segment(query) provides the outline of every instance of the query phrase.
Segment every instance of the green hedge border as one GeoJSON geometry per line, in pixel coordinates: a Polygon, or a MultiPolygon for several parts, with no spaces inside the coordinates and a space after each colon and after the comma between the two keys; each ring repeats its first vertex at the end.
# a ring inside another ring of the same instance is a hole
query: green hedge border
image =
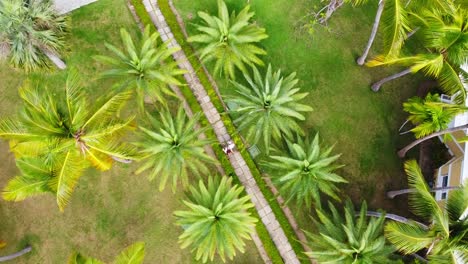
{"type": "MultiPolygon", "coordinates": [[[[292,247],[299,259],[301,263],[310,263],[303,253],[303,249],[301,244],[297,238],[294,231],[277,201],[274,195],[264,181],[258,167],[245,148],[242,140],[239,136],[235,127],[229,116],[225,114],[225,110],[223,105],[208,77],[203,70],[195,71],[201,83],[206,89],[211,101],[220,114],[223,122],[236,145],[239,146],[239,150],[265,198],[269,203],[280,225],[284,231],[292,247]]],[[[194,53],[192,46],[187,42],[178,22],[175,15],[170,8],[168,0],[158,0],[159,6],[175,38],[188,58],[194,69],[202,69],[202,65],[194,53]]],[[[273,263],[284,263],[263,222],[259,221],[256,226],[257,233],[262,241],[266,251],[273,263]]],[[[130,0],[143,24],[149,24],[154,26],[141,0],[130,0]]],[[[220,148],[215,146],[213,149],[227,175],[231,176],[235,176],[235,172],[227,158],[220,148]]],[[[201,112],[202,109],[191,90],[187,87],[181,87],[181,91],[190,106],[194,112],[201,112]]],[[[207,138],[217,138],[212,129],[206,132],[207,138]]],[[[209,125],[209,121],[203,115],[200,122],[204,126],[209,125]]],[[[251,213],[260,220],[260,218],[256,210],[252,207],[251,213]]],[[[236,175],[233,179],[236,183],[240,184],[239,180],[236,175]]]]}

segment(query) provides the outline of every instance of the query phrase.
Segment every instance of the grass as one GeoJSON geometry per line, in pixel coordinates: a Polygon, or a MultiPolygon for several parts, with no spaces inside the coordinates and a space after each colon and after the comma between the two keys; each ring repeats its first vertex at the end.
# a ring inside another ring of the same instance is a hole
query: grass
{"type": "MultiPolygon", "coordinates": [[[[0,254],[5,255],[18,249],[27,243],[33,245],[33,252],[16,260],[15,263],[64,263],[72,250],[78,250],[83,253],[110,262],[122,249],[136,241],[144,241],[146,245],[146,254],[145,263],[196,263],[189,249],[180,249],[177,240],[183,229],[174,225],[173,211],[184,208],[182,204],[183,192],[172,194],[169,187],[162,193],[157,191],[157,182],[149,182],[144,175],[135,176],[136,165],[127,165],[117,164],[109,171],[102,174],[90,169],[81,178],[69,204],[64,213],[60,213],[52,195],[45,195],[17,203],[0,200],[0,227],[1,239],[8,243],[7,247],[1,250],[0,254]]],[[[97,79],[97,74],[103,70],[103,66],[93,60],[92,56],[99,54],[110,54],[103,45],[106,41],[120,46],[119,28],[123,27],[137,36],[139,31],[123,0],[101,0],[95,3],[72,12],[72,29],[67,41],[69,48],[64,57],[69,68],[73,67],[77,68],[90,95],[94,97],[106,93],[112,84],[112,80],[97,79]]],[[[46,82],[51,90],[63,89],[66,72],[53,71],[27,75],[12,69],[5,65],[0,65],[0,94],[0,116],[11,116],[18,108],[19,97],[16,88],[27,78],[46,82]]],[[[4,186],[17,172],[13,157],[8,150],[8,144],[2,140],[0,144],[1,153],[0,186],[4,186]]],[[[238,255],[232,263],[259,263],[261,260],[253,242],[247,241],[247,253],[238,255]]],[[[137,108],[132,102],[128,108],[137,108]]]]}
{"type": "MultiPolygon", "coordinates": [[[[343,153],[340,162],[347,165],[338,172],[350,182],[342,187],[342,197],[350,196],[355,203],[367,199],[370,209],[381,208],[392,213],[407,215],[406,199],[388,200],[385,196],[386,191],[400,188],[406,185],[406,177],[403,172],[401,160],[396,155],[397,149],[404,145],[406,139],[399,137],[397,131],[405,117],[401,109],[402,102],[416,93],[418,76],[408,76],[384,86],[380,93],[375,93],[370,90],[371,83],[400,69],[394,68],[369,68],[356,66],[355,60],[361,53],[366,43],[374,18],[376,6],[371,4],[358,8],[345,6],[331,18],[328,29],[317,27],[312,36],[294,26],[314,5],[319,6],[321,1],[315,0],[278,0],[273,4],[267,0],[251,1],[256,23],[266,28],[269,38],[261,43],[268,53],[264,58],[266,64],[271,63],[275,69],[280,67],[285,75],[295,71],[300,81],[299,87],[310,93],[306,101],[316,110],[309,114],[302,126],[307,135],[313,136],[317,131],[326,145],[335,145],[335,153],[343,153]]],[[[190,35],[195,33],[195,24],[200,23],[200,19],[196,16],[197,11],[204,11],[216,15],[216,1],[210,0],[191,1],[187,0],[173,0],[183,18],[190,35]]],[[[301,227],[305,229],[312,229],[308,216],[314,208],[296,208],[292,206],[301,227]]],[[[223,95],[232,93],[232,87],[220,76],[216,77],[223,95]]],[[[245,5],[245,1],[227,0],[228,6],[238,11],[245,5]]],[[[375,55],[382,45],[379,38],[373,48],[371,56],[375,55]]]]}

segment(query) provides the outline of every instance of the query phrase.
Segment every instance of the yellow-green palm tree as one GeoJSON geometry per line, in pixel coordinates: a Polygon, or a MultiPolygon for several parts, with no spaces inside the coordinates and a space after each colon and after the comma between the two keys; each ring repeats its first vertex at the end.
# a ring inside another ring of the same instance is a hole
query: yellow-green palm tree
{"type": "Polygon", "coordinates": [[[140,127],[141,133],[141,140],[135,144],[140,147],[141,159],[143,163],[136,173],[138,174],[144,171],[149,171],[149,179],[159,178],[159,188],[161,192],[165,187],[168,179],[172,179],[172,189],[174,193],[180,179],[184,187],[188,186],[190,173],[197,176],[209,174],[209,168],[205,165],[208,163],[215,163],[214,159],[204,152],[204,147],[213,141],[199,138],[201,134],[205,132],[208,128],[197,128],[200,118],[200,113],[189,118],[185,113],[184,108],[181,106],[174,117],[168,109],[161,111],[159,119],[156,119],[149,115],[147,116],[152,128],[140,127]]]}
{"type": "Polygon", "coordinates": [[[196,251],[196,260],[201,260],[204,264],[209,258],[211,262],[217,254],[224,262],[226,257],[232,260],[236,254],[237,250],[243,253],[245,250],[245,244],[244,240],[248,240],[257,220],[247,211],[254,206],[250,201],[250,197],[241,195],[243,188],[236,185],[232,186],[232,178],[225,177],[209,178],[206,186],[201,179],[197,188],[191,185],[188,200],[184,200],[184,204],[189,208],[185,211],[176,211],[177,224],[181,226],[184,230],[183,234],[178,238],[182,248],[192,246],[192,251],[196,251]]]}
{"type": "Polygon", "coordinates": [[[22,68],[29,71],[48,66],[49,62],[45,52],[55,53],[60,51],[64,45],[63,39],[67,26],[65,17],[57,14],[50,0],[31,0],[27,1],[21,0],[2,0],[0,3],[0,58],[7,58],[14,67],[22,68]]]}
{"type": "Polygon", "coordinates": [[[248,86],[233,81],[236,94],[227,97],[227,101],[238,106],[231,111],[238,117],[233,121],[237,124],[240,131],[246,130],[246,137],[248,142],[255,144],[262,138],[267,153],[269,153],[272,139],[279,142],[284,137],[291,139],[295,133],[303,133],[301,127],[295,122],[305,120],[304,112],[312,111],[312,107],[298,102],[306,97],[309,93],[301,93],[297,85],[298,81],[293,73],[286,77],[283,77],[280,70],[273,72],[270,64],[264,77],[262,76],[257,68],[253,67],[253,79],[247,74],[243,74],[248,86]]]}
{"type": "Polygon", "coordinates": [[[432,194],[430,188],[425,181],[418,164],[413,159],[405,163],[405,170],[408,176],[408,186],[416,191],[409,193],[409,201],[412,212],[427,222],[429,226],[424,226],[412,221],[406,223],[396,222],[391,222],[386,225],[385,230],[386,237],[401,252],[405,254],[410,254],[415,253],[421,250],[426,250],[426,255],[429,259],[431,263],[445,264],[468,263],[468,215],[466,211],[468,207],[468,185],[456,190],[452,190],[444,206],[439,205],[432,194]]]}
{"type": "MultiPolygon", "coordinates": [[[[145,252],[145,244],[142,242],[138,242],[131,245],[122,251],[115,259],[112,263],[115,264],[142,264],[144,260],[145,252]]],[[[77,252],[75,252],[69,257],[68,264],[104,264],[104,262],[93,258],[87,257],[77,252]]]]}
{"type": "Polygon", "coordinates": [[[165,104],[166,101],[164,95],[174,95],[168,85],[179,85],[183,84],[176,77],[187,72],[179,68],[177,62],[173,61],[171,57],[174,53],[180,50],[180,47],[168,47],[170,40],[159,44],[159,33],[155,32],[151,34],[149,25],[147,26],[139,43],[135,44],[130,35],[123,27],[120,32],[122,41],[124,47],[123,51],[115,46],[107,43],[105,45],[114,55],[114,57],[106,56],[94,56],[97,60],[112,67],[101,74],[105,77],[110,77],[119,79],[119,84],[122,89],[135,90],[141,111],[144,105],[145,96],[149,96],[150,99],[165,104]]]}
{"type": "MultiPolygon", "coordinates": [[[[118,93],[103,100],[99,103],[92,106],[79,83],[77,73],[73,70],[69,75],[65,85],[64,94],[50,92],[43,84],[35,86],[28,82],[18,90],[23,104],[16,117],[0,120],[0,138],[9,140],[11,148],[17,159],[24,158],[32,158],[39,159],[46,165],[45,169],[53,173],[53,180],[49,186],[57,195],[57,201],[59,208],[63,210],[69,199],[73,189],[84,168],[91,166],[101,170],[107,170],[111,167],[113,160],[134,159],[135,153],[134,147],[121,142],[121,138],[131,127],[133,117],[122,119],[117,116],[131,95],[129,92],[118,93]]],[[[4,197],[13,200],[22,200],[28,195],[22,195],[20,188],[11,189],[12,185],[8,186],[4,197]]],[[[27,184],[23,179],[34,177],[42,178],[42,174],[27,174],[18,177],[14,187],[21,183],[27,184]]],[[[29,164],[32,160],[26,160],[29,164]]]]}
{"type": "Polygon", "coordinates": [[[235,68],[245,73],[247,70],[246,65],[263,65],[262,60],[257,56],[267,54],[264,50],[255,44],[268,37],[265,33],[265,29],[258,26],[250,21],[254,14],[251,10],[248,4],[238,15],[233,12],[230,16],[226,3],[222,0],[218,0],[218,16],[213,16],[203,12],[198,12],[199,17],[204,21],[204,25],[197,26],[199,34],[189,37],[188,41],[202,44],[200,55],[201,59],[205,62],[215,60],[215,73],[223,72],[228,78],[235,79],[235,68]]]}
{"type": "Polygon", "coordinates": [[[274,161],[265,163],[267,166],[275,171],[271,175],[274,183],[278,185],[282,194],[287,197],[286,203],[294,199],[298,205],[305,203],[309,208],[312,201],[315,202],[316,206],[320,207],[320,193],[322,192],[335,199],[339,200],[337,193],[339,190],[335,184],[348,182],[333,171],[343,166],[334,163],[341,155],[331,155],[333,147],[323,148],[320,146],[318,133],[310,143],[299,137],[295,142],[287,141],[289,153],[285,156],[269,156],[274,161]]]}
{"type": "Polygon", "coordinates": [[[466,91],[463,84],[462,78],[466,78],[468,74],[460,67],[467,62],[468,54],[468,21],[468,11],[460,8],[453,7],[449,10],[443,9],[439,9],[421,10],[417,13],[413,13],[418,19],[421,28],[418,33],[422,35],[422,45],[425,49],[421,53],[414,55],[410,55],[388,56],[380,55],[367,63],[368,66],[372,67],[384,65],[397,65],[410,66],[407,69],[399,73],[383,79],[372,86],[373,91],[378,91],[382,84],[410,73],[415,73],[421,71],[428,76],[436,78],[439,82],[444,92],[450,95],[456,95],[458,104],[464,102],[466,95],[466,91]]]}
{"type": "Polygon", "coordinates": [[[306,232],[309,242],[310,252],[304,252],[310,257],[322,263],[361,264],[371,263],[382,264],[392,263],[390,257],[395,250],[393,246],[387,244],[384,235],[384,228],[385,214],[381,214],[379,218],[373,218],[369,219],[367,215],[367,206],[366,201],[362,203],[359,213],[356,212],[352,203],[348,199],[343,213],[339,212],[333,204],[329,203],[329,209],[331,213],[319,210],[317,210],[318,219],[313,219],[314,224],[318,230],[317,233],[312,233],[306,232]]]}
{"type": "Polygon", "coordinates": [[[410,130],[414,133],[416,138],[420,138],[441,130],[446,129],[455,116],[468,110],[467,108],[459,105],[443,103],[440,99],[440,95],[436,94],[428,94],[424,99],[419,97],[413,97],[403,104],[403,110],[409,114],[408,120],[416,126],[410,130]]]}

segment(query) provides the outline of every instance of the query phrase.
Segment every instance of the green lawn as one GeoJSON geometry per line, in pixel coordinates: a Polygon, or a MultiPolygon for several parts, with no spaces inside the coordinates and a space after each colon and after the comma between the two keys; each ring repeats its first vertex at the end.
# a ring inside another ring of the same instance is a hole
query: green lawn
{"type": "MultiPolygon", "coordinates": [[[[306,121],[302,124],[306,134],[311,135],[318,131],[327,145],[335,144],[335,152],[342,153],[341,162],[346,166],[339,172],[351,183],[342,186],[343,197],[350,196],[356,202],[363,199],[367,200],[371,209],[381,208],[393,213],[408,214],[405,197],[393,201],[385,198],[385,191],[403,187],[406,183],[406,177],[403,172],[401,160],[397,157],[396,152],[408,139],[403,139],[398,136],[397,130],[405,118],[402,108],[402,102],[416,93],[418,76],[408,76],[383,87],[381,92],[375,93],[370,90],[371,83],[400,69],[395,68],[391,69],[358,67],[355,62],[366,43],[374,18],[376,6],[371,4],[360,8],[344,7],[331,18],[328,30],[318,27],[312,36],[296,27],[298,20],[315,5],[320,6],[319,0],[252,0],[252,10],[256,12],[255,21],[265,28],[270,37],[261,43],[269,54],[264,58],[266,63],[272,63],[274,68],[281,68],[286,75],[296,70],[302,88],[310,93],[306,101],[316,110],[309,114],[306,121]]],[[[195,25],[201,21],[196,14],[198,10],[216,14],[216,0],[173,0],[186,23],[189,34],[195,34],[195,25]]],[[[216,77],[222,94],[226,95],[232,92],[232,88],[222,77],[216,77]]],[[[307,227],[310,222],[307,210],[295,210],[303,227],[307,227]]],[[[228,6],[239,10],[247,1],[227,0],[228,6]]],[[[381,44],[379,39],[370,55],[375,55],[380,48],[381,44]]]]}
{"type": "MultiPolygon", "coordinates": [[[[13,262],[16,263],[39,263],[64,264],[71,250],[79,250],[83,253],[110,262],[119,251],[133,242],[140,241],[146,242],[146,254],[145,263],[195,263],[189,249],[181,250],[177,242],[177,238],[183,230],[174,224],[173,210],[182,209],[183,192],[172,194],[169,188],[161,193],[157,191],[157,182],[149,183],[144,175],[135,175],[136,166],[116,164],[109,172],[101,173],[89,169],[80,180],[69,205],[64,213],[60,213],[51,194],[17,203],[0,201],[0,238],[8,243],[8,246],[0,251],[0,256],[17,250],[26,243],[31,243],[35,251],[13,262]]],[[[101,0],[96,3],[72,12],[72,28],[67,40],[69,47],[64,58],[69,68],[74,67],[78,69],[89,94],[94,98],[107,92],[112,84],[110,80],[96,79],[103,67],[92,59],[93,55],[108,53],[103,45],[105,41],[120,44],[119,28],[123,27],[137,35],[138,29],[126,6],[126,0],[101,0]]],[[[28,77],[36,81],[46,82],[49,88],[54,90],[63,89],[66,73],[53,70],[49,72],[26,75],[12,69],[5,65],[0,65],[0,116],[9,116],[15,113],[19,102],[17,87],[28,77]]],[[[2,187],[17,173],[13,157],[9,152],[7,143],[1,141],[0,146],[0,161],[0,186],[2,187]]],[[[262,263],[254,244],[250,241],[247,245],[247,252],[236,257],[233,263],[262,263]]],[[[135,109],[133,102],[128,108],[135,109]]]]}

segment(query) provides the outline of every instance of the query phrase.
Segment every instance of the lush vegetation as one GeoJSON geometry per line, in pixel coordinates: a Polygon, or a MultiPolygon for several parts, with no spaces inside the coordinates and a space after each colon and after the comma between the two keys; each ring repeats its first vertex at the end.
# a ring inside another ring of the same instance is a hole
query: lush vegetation
{"type": "Polygon", "coordinates": [[[42,67],[51,65],[45,53],[56,53],[64,47],[63,35],[67,30],[66,17],[57,15],[52,5],[52,1],[39,1],[35,0],[29,1],[27,5],[23,0],[5,0],[0,3],[0,59],[5,58],[15,67],[21,68],[27,71],[37,70],[42,67]]]}
{"type": "MultiPolygon", "coordinates": [[[[174,194],[169,191],[157,192],[158,186],[147,181],[144,177],[135,176],[133,172],[138,169],[138,164],[117,162],[112,168],[98,176],[97,170],[89,169],[84,170],[85,177],[80,178],[69,204],[62,214],[54,206],[54,201],[48,197],[38,197],[14,204],[2,202],[2,209],[1,233],[7,235],[8,246],[2,252],[15,251],[16,246],[20,247],[27,243],[33,245],[33,252],[19,259],[17,263],[33,263],[39,260],[46,263],[62,263],[72,249],[77,249],[84,256],[94,256],[108,263],[114,258],[116,250],[128,246],[128,241],[141,240],[152,249],[146,251],[146,259],[160,262],[185,263],[196,262],[191,255],[189,250],[181,250],[177,242],[177,237],[182,231],[171,220],[172,212],[182,207],[178,201],[184,197],[182,192],[174,194]],[[28,225],[21,225],[22,219],[29,219],[28,225]],[[107,241],[103,247],[102,241],[107,241]]],[[[135,40],[140,37],[139,31],[124,2],[101,0],[99,2],[75,11],[71,15],[73,22],[67,42],[73,52],[63,57],[71,68],[77,68],[82,80],[82,91],[86,94],[106,94],[105,98],[94,97],[91,102],[97,101],[95,106],[100,106],[107,99],[118,92],[111,91],[114,80],[100,78],[99,73],[104,71],[106,67],[92,60],[95,55],[113,56],[104,45],[105,42],[112,43],[118,48],[122,50],[119,32],[123,26],[135,40]]],[[[46,84],[51,94],[59,100],[64,93],[64,86],[69,71],[26,74],[13,70],[3,63],[0,68],[0,74],[5,82],[0,88],[2,92],[1,116],[10,116],[19,111],[21,106],[17,89],[23,80],[31,79],[31,83],[46,84]]],[[[2,143],[2,160],[6,161],[2,171],[2,185],[16,173],[14,161],[8,152],[8,144],[2,143]]],[[[239,255],[231,262],[257,263],[260,259],[253,243],[246,240],[246,254],[239,255]]],[[[134,112],[130,112],[124,108],[120,113],[121,118],[131,117],[134,112]]],[[[133,143],[137,138],[130,136],[121,139],[133,143]]],[[[130,108],[138,106],[132,98],[128,103],[130,108]]],[[[167,103],[171,106],[176,102],[170,98],[167,103]]],[[[135,129],[135,123],[131,122],[131,127],[135,129]]],[[[140,124],[146,128],[148,124],[140,124]]],[[[92,107],[85,110],[93,111],[92,107]]],[[[221,261],[216,257],[215,262],[221,261]]]]}
{"type": "MultiPolygon", "coordinates": [[[[183,203],[189,209],[174,211],[176,222],[183,230],[179,238],[180,247],[195,252],[192,261],[232,261],[237,252],[246,252],[253,229],[257,230],[268,254],[274,263],[283,263],[262,224],[257,225],[258,215],[243,188],[232,184],[239,182],[232,167],[217,145],[207,148],[216,138],[199,112],[200,106],[189,89],[174,90],[186,97],[185,103],[172,96],[169,85],[183,86],[182,71],[171,57],[178,49],[168,49],[168,42],[158,45],[158,34],[153,26],[147,26],[142,35],[130,18],[131,23],[120,26],[121,44],[125,47],[100,42],[102,50],[82,60],[89,63],[91,57],[114,68],[106,71],[100,76],[119,77],[119,82],[97,78],[96,74],[102,71],[102,65],[72,66],[62,73],[28,72],[48,64],[34,59],[20,65],[10,60],[13,67],[22,66],[26,72],[15,72],[26,81],[19,89],[20,102],[14,110],[19,114],[12,118],[3,118],[0,124],[0,138],[7,139],[20,173],[6,184],[3,196],[6,200],[18,201],[44,193],[53,193],[61,212],[72,198],[82,174],[96,174],[92,168],[102,171],[116,171],[128,177],[126,169],[131,168],[137,174],[150,170],[150,179],[159,178],[160,196],[168,180],[172,180],[173,198],[180,183],[184,187],[190,186],[183,203]],[[86,83],[104,93],[90,101],[89,90],[80,84],[77,72],[88,78],[86,83]],[[210,176],[217,158],[228,176],[210,176]],[[127,105],[139,105],[139,116],[132,112],[127,105]],[[198,175],[198,186],[189,184],[198,175]],[[46,77],[53,88],[44,87],[46,77]],[[177,104],[184,104],[176,111],[171,110],[177,104]],[[139,159],[145,162],[134,165],[130,163],[139,159]],[[83,67],[84,71],[77,71],[74,67],[83,67]],[[114,161],[124,168],[115,168],[114,161]],[[105,55],[110,51],[116,58],[105,55]],[[146,111],[148,119],[141,118],[146,111]]],[[[308,114],[317,100],[307,98],[307,105],[302,102],[318,85],[306,87],[301,93],[295,71],[286,77],[271,68],[282,56],[269,49],[267,35],[270,14],[259,15],[259,21],[253,21],[255,14],[249,5],[218,0],[216,5],[204,7],[217,9],[218,15],[200,11],[197,19],[206,25],[191,23],[189,39],[183,36],[167,1],[159,2],[184,51],[188,54],[217,109],[223,114],[225,106],[188,42],[203,43],[197,53],[222,86],[222,96],[228,98],[229,114],[222,118],[269,203],[294,250],[304,263],[308,261],[305,256],[324,262],[363,263],[387,263],[403,259],[402,255],[410,255],[421,260],[440,263],[468,262],[467,185],[454,186],[445,204],[437,203],[415,160],[406,162],[405,168],[410,188],[400,193],[409,193],[409,206],[420,222],[393,214],[367,211],[367,202],[363,202],[358,214],[348,199],[342,212],[333,205],[345,194],[362,201],[365,193],[341,192],[336,184],[356,183],[349,180],[357,177],[336,163],[340,155],[332,155],[333,147],[323,148],[317,134],[311,142],[308,114]],[[261,176],[271,178],[287,201],[296,200],[292,207],[306,233],[311,242],[303,251],[271,190],[267,188],[261,176]],[[260,170],[243,145],[257,144],[262,152],[258,159],[264,161],[260,170]],[[312,227],[303,224],[302,215],[314,214],[312,227]],[[265,64],[258,55],[266,55],[267,69],[256,68],[265,64]],[[242,74],[245,79],[236,81],[236,74],[242,74]],[[272,148],[276,155],[269,155],[272,148]],[[401,255],[393,254],[396,249],[401,255]]],[[[377,27],[385,2],[383,52],[365,65],[372,66],[400,64],[411,67],[371,85],[373,91],[378,91],[381,85],[412,72],[420,72],[437,79],[441,89],[452,96],[454,105],[441,102],[437,95],[430,94],[424,99],[409,99],[403,106],[414,126],[411,130],[420,142],[429,137],[444,134],[451,119],[465,110],[466,93],[461,82],[468,76],[459,66],[467,62],[467,11],[453,2],[430,1],[420,15],[412,12],[417,6],[412,3],[406,11],[400,1],[379,1],[373,29],[364,53],[358,60],[359,66],[365,60],[375,39],[377,27]],[[419,42],[423,49],[410,45],[419,42]]],[[[26,21],[39,24],[30,27],[28,34],[38,29],[52,30],[50,24],[42,21],[40,11],[48,18],[64,19],[51,13],[49,2],[34,11],[30,1],[9,9],[1,5],[2,22],[20,21],[12,15],[21,9],[26,21]]],[[[143,192],[136,188],[135,193],[146,196],[134,206],[114,213],[118,220],[128,212],[135,219],[153,221],[146,216],[147,210],[132,212],[150,206],[148,202],[157,192],[143,192]]],[[[126,248],[116,259],[115,263],[141,263],[145,254],[143,241],[126,248]]],[[[294,39],[294,46],[284,45],[290,38],[282,39],[281,46],[272,45],[275,49],[288,48],[286,68],[294,64],[293,48],[303,48],[298,42],[311,40],[301,35],[294,39]]],[[[1,47],[5,54],[10,55],[10,37],[24,34],[21,27],[12,28],[1,47]]],[[[69,263],[103,263],[80,253],[72,253],[69,263]]],[[[58,51],[39,44],[34,51],[48,56],[58,51]]],[[[141,3],[133,1],[142,21],[150,21],[141,3]]],[[[120,192],[121,200],[126,199],[133,185],[120,192]]],[[[39,245],[36,238],[26,237],[25,242],[39,245]]],[[[279,38],[292,33],[280,28],[279,38]]],[[[300,58],[301,65],[312,63],[306,59],[300,58]]],[[[31,58],[31,50],[20,53],[31,58]]],[[[392,169],[398,170],[398,162],[394,162],[392,169]]],[[[356,5],[367,1],[349,1],[356,5]]],[[[347,132],[352,127],[347,127],[338,133],[347,132]]],[[[359,137],[366,135],[361,127],[359,137]]],[[[164,233],[163,240],[172,239],[164,233]]],[[[335,64],[340,60],[335,58],[330,61],[335,64]]],[[[97,39],[84,38],[90,43],[97,39]]],[[[114,234],[122,234],[121,227],[114,234]]],[[[126,7],[120,7],[129,16],[126,7]]],[[[111,2],[101,1],[101,6],[111,2]]]]}

